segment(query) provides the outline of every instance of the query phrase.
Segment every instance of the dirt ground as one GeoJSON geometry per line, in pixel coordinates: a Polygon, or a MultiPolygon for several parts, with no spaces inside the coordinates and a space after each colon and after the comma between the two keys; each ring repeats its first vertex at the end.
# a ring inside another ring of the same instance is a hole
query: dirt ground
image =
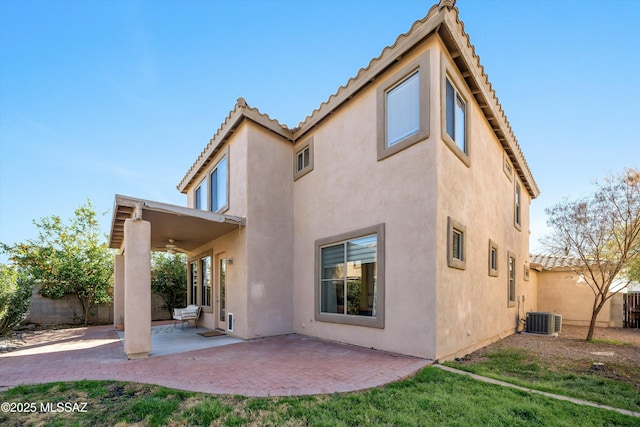
{"type": "Polygon", "coordinates": [[[542,362],[555,370],[578,372],[587,372],[624,381],[632,384],[640,391],[640,329],[606,328],[596,328],[593,342],[584,341],[587,334],[588,327],[569,326],[563,325],[561,333],[557,337],[531,334],[517,333],[466,356],[459,361],[465,364],[472,364],[486,359],[488,354],[503,348],[521,348],[532,354],[542,362]],[[604,365],[593,365],[600,362],[604,365]]]}

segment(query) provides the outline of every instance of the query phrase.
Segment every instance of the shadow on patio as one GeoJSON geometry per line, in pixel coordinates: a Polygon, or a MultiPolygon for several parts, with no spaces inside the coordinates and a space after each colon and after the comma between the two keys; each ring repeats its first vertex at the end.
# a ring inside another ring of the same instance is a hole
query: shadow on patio
{"type": "MultiPolygon", "coordinates": [[[[174,321],[169,322],[156,323],[151,326],[151,350],[150,357],[161,356],[215,347],[244,342],[244,340],[226,335],[211,336],[207,337],[200,334],[213,331],[209,329],[198,327],[189,327],[185,325],[184,330],[180,325],[174,326],[174,321]]],[[[118,335],[121,341],[125,338],[126,331],[118,331],[118,335]]]]}

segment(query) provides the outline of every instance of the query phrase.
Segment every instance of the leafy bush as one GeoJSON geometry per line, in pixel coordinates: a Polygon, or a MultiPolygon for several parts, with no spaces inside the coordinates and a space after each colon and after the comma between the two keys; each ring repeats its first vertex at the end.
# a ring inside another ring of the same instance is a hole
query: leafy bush
{"type": "Polygon", "coordinates": [[[26,319],[28,312],[32,290],[32,282],[25,273],[19,272],[16,268],[5,265],[0,265],[0,335],[5,335],[13,328],[26,319]]]}

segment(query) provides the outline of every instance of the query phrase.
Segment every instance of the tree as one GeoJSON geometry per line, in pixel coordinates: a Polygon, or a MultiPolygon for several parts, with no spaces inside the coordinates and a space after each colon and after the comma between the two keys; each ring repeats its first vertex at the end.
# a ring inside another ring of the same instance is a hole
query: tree
{"type": "Polygon", "coordinates": [[[41,285],[40,295],[54,299],[64,298],[68,295],[74,295],[80,303],[82,308],[80,319],[86,327],[89,319],[90,310],[97,304],[110,301],[108,290],[112,283],[113,267],[113,257],[101,232],[96,213],[89,200],[87,204],[75,210],[75,216],[65,223],[56,215],[33,222],[38,229],[38,238],[11,246],[0,244],[3,251],[9,254],[10,260],[41,285]]]}
{"type": "Polygon", "coordinates": [[[151,264],[151,287],[153,291],[159,294],[165,303],[164,308],[172,314],[175,307],[184,307],[186,302],[186,288],[187,284],[186,265],[185,255],[176,253],[172,255],[160,252],[153,252],[151,264]]]}
{"type": "Polygon", "coordinates": [[[14,327],[20,324],[27,316],[29,308],[32,291],[32,281],[24,272],[20,271],[14,266],[9,266],[2,264],[0,267],[0,336],[5,335],[14,327]]]}
{"type": "Polygon", "coordinates": [[[571,256],[578,260],[572,268],[576,274],[581,275],[594,294],[591,320],[586,340],[592,340],[597,316],[607,301],[616,293],[624,288],[611,289],[616,277],[630,279],[630,274],[640,261],[640,172],[636,169],[626,169],[623,173],[608,177],[596,190],[593,195],[578,201],[566,201],[546,210],[548,217],[548,224],[554,231],[544,242],[548,249],[557,255],[571,256]]]}

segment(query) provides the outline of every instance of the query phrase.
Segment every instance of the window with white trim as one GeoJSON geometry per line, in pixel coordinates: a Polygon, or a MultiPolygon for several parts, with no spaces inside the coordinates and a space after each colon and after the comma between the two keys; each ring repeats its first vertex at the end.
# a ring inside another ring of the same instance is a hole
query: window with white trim
{"type": "Polygon", "coordinates": [[[384,224],[325,239],[316,242],[317,271],[316,288],[316,320],[384,328],[384,224]]]}
{"type": "Polygon", "coordinates": [[[466,263],[465,249],[466,244],[465,240],[466,238],[466,227],[459,222],[448,216],[448,237],[447,260],[449,267],[459,269],[466,269],[466,263]]]}
{"type": "Polygon", "coordinates": [[[378,161],[390,156],[415,144],[429,136],[429,53],[424,53],[394,74],[377,88],[377,134],[378,161]]]}
{"type": "Polygon", "coordinates": [[[446,80],[446,131],[449,136],[463,153],[467,153],[466,120],[466,104],[463,98],[448,77],[446,80]]]}
{"type": "Polygon", "coordinates": [[[398,143],[406,138],[419,132],[420,124],[420,110],[419,71],[416,71],[394,87],[387,91],[386,96],[386,146],[389,147],[398,143]]]}
{"type": "Polygon", "coordinates": [[[521,225],[521,188],[518,182],[515,184],[514,205],[514,221],[516,228],[520,229],[521,225]]]}
{"type": "Polygon", "coordinates": [[[489,245],[488,266],[488,270],[489,276],[495,277],[498,276],[498,244],[493,241],[489,239],[489,245]]]}
{"type": "Polygon", "coordinates": [[[213,212],[217,212],[222,210],[228,206],[228,196],[227,192],[228,186],[228,175],[227,158],[225,155],[218,163],[215,168],[210,174],[211,189],[210,196],[210,210],[213,212]]]}
{"type": "Polygon", "coordinates": [[[198,267],[198,261],[194,261],[190,263],[190,273],[191,289],[190,296],[189,300],[191,305],[198,305],[198,273],[197,275],[198,267]]]}
{"type": "Polygon", "coordinates": [[[212,283],[211,260],[211,256],[205,256],[200,259],[200,281],[201,294],[200,305],[206,307],[212,307],[212,283]]]}
{"type": "Polygon", "coordinates": [[[508,259],[508,305],[511,306],[515,305],[516,297],[516,261],[513,255],[509,252],[508,259]]]}
{"type": "Polygon", "coordinates": [[[207,181],[205,178],[195,191],[195,208],[197,209],[206,210],[207,185],[207,181]]]}
{"type": "Polygon", "coordinates": [[[314,166],[313,141],[313,136],[304,142],[299,145],[296,149],[294,157],[294,172],[294,181],[303,176],[312,170],[314,166]]]}

